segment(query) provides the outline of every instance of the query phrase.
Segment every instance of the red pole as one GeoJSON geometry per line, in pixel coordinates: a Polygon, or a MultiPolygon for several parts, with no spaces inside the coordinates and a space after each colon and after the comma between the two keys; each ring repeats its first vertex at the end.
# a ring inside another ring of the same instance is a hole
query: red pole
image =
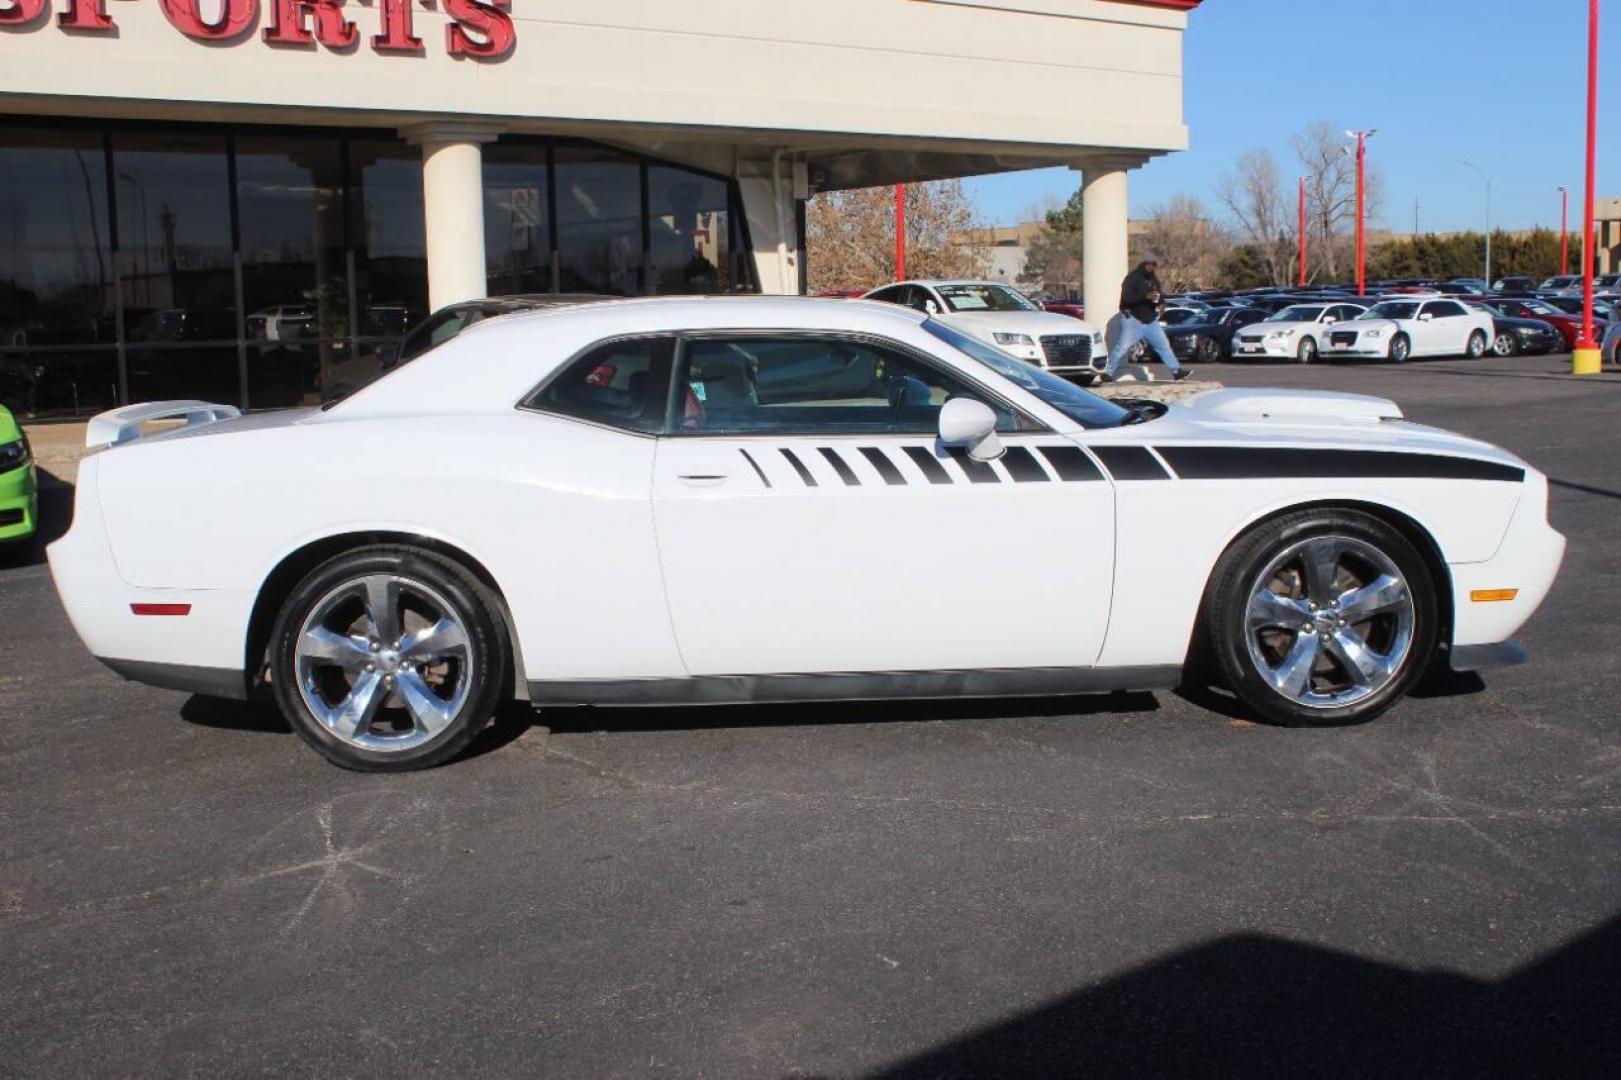
{"type": "Polygon", "coordinates": [[[895,191],[896,275],[896,280],[904,280],[906,276],[905,269],[906,241],[905,184],[897,184],[895,191]]]}
{"type": "Polygon", "coordinates": [[[1568,190],[1564,187],[1560,187],[1561,201],[1561,248],[1560,275],[1568,275],[1568,190]]]}
{"type": "Polygon", "coordinates": [[[1583,306],[1581,331],[1573,359],[1573,374],[1593,374],[1599,372],[1601,364],[1594,333],[1593,315],[1594,293],[1594,230],[1596,163],[1599,0],[1589,0],[1587,121],[1583,234],[1583,306]]]}
{"type": "Polygon", "coordinates": [[[1302,176],[1299,180],[1298,218],[1298,284],[1303,287],[1307,285],[1307,244],[1306,221],[1306,178],[1302,176]]]}
{"type": "Polygon", "coordinates": [[[1365,283],[1365,148],[1366,132],[1358,132],[1356,156],[1357,171],[1356,188],[1356,253],[1357,273],[1356,280],[1358,297],[1366,295],[1365,283]]]}

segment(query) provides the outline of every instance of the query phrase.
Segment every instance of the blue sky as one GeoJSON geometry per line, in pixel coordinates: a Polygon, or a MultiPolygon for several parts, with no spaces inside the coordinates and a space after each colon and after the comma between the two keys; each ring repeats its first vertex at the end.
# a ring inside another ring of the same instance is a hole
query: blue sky
{"type": "MultiPolygon", "coordinates": [[[[1276,153],[1285,176],[1296,175],[1288,136],[1321,119],[1342,128],[1379,128],[1368,149],[1386,181],[1386,201],[1378,225],[1410,232],[1416,196],[1423,231],[1479,228],[1484,220],[1484,185],[1460,160],[1472,160],[1493,178],[1494,224],[1508,229],[1559,224],[1558,185],[1571,188],[1571,228],[1575,230],[1582,190],[1587,0],[1245,0],[1207,0],[1190,17],[1185,43],[1185,114],[1191,149],[1151,162],[1131,175],[1131,203],[1134,217],[1180,192],[1198,195],[1215,211],[1214,184],[1244,150],[1266,146],[1276,153]]],[[[1064,170],[1041,170],[973,180],[969,186],[986,220],[1002,225],[1021,220],[1046,197],[1068,198],[1078,177],[1064,170]]],[[[1605,186],[1621,151],[1621,3],[1611,2],[1601,23],[1598,196],[1621,193],[1605,186]]]]}

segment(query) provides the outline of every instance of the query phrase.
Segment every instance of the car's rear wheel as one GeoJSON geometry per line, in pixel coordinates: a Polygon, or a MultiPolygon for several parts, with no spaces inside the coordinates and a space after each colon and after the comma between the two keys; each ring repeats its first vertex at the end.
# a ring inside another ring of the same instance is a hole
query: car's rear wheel
{"type": "Polygon", "coordinates": [[[1365,722],[1385,711],[1407,692],[1434,654],[1439,632],[1438,595],[1423,557],[1401,533],[1377,518],[1358,511],[1325,509],[1292,513],[1260,525],[1234,544],[1217,565],[1207,604],[1209,638],[1226,685],[1265,720],[1288,726],[1326,726],[1365,722]]]}
{"type": "Polygon", "coordinates": [[[1297,358],[1300,363],[1307,364],[1316,360],[1318,352],[1315,340],[1309,336],[1302,339],[1297,349],[1297,358]]]}
{"type": "Polygon", "coordinates": [[[432,553],[407,547],[375,546],[340,555],[316,568],[295,588],[282,607],[271,638],[271,682],[280,708],[298,734],[332,763],[361,771],[402,771],[438,765],[461,752],[488,721],[501,698],[508,664],[506,640],[489,591],[455,562],[432,553]]]}
{"type": "Polygon", "coordinates": [[[1406,335],[1398,333],[1392,339],[1388,348],[1388,359],[1395,363],[1405,363],[1410,354],[1410,342],[1406,335]]]}
{"type": "Polygon", "coordinates": [[[1470,359],[1480,359],[1485,353],[1489,344],[1487,336],[1484,331],[1476,330],[1469,336],[1466,347],[1466,356],[1470,359]]]}
{"type": "Polygon", "coordinates": [[[1492,350],[1495,355],[1502,357],[1508,357],[1516,355],[1518,351],[1518,342],[1515,334],[1511,331],[1501,331],[1496,334],[1493,343],[1492,350]]]}

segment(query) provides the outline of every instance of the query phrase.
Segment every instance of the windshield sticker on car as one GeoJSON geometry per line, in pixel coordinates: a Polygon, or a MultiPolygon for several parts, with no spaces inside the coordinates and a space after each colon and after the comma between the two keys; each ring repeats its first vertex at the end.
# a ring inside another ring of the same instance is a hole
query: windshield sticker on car
{"type": "Polygon", "coordinates": [[[699,402],[704,402],[707,400],[705,386],[702,381],[691,381],[690,386],[693,394],[699,402]]]}

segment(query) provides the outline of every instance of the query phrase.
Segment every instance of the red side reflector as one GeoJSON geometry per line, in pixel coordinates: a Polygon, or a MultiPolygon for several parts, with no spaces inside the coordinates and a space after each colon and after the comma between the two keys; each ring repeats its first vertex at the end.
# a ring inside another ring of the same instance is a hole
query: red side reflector
{"type": "Polygon", "coordinates": [[[130,606],[132,613],[138,616],[187,616],[191,609],[191,605],[187,603],[132,603],[130,606]]]}

